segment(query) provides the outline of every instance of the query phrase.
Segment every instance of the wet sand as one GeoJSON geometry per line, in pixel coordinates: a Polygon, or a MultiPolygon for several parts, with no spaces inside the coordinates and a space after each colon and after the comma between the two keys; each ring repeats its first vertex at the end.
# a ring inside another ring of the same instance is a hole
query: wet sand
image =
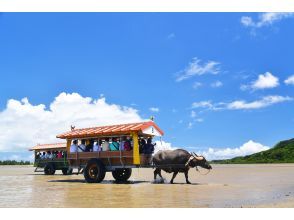
{"type": "MultiPolygon", "coordinates": [[[[132,176],[127,184],[115,184],[110,172],[107,174],[105,180],[99,184],[86,184],[82,175],[63,176],[58,170],[57,175],[51,176],[46,176],[41,173],[34,173],[34,168],[31,166],[0,166],[0,207],[90,207],[147,207],[151,208],[162,207],[216,207],[220,208],[233,207],[294,207],[294,164],[280,164],[276,165],[213,165],[213,171],[207,175],[201,175],[193,169],[189,174],[191,185],[185,184],[185,179],[183,174],[179,174],[175,180],[175,184],[172,185],[168,183],[171,178],[170,174],[162,173],[166,180],[164,184],[155,184],[153,181],[153,169],[133,169],[132,176]]],[[[205,169],[200,171],[205,173],[205,169]]]]}

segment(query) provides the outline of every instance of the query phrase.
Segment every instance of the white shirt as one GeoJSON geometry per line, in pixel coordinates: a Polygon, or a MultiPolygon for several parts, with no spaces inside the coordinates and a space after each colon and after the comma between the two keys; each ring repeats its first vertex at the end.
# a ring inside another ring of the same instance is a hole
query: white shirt
{"type": "Polygon", "coordinates": [[[101,151],[101,146],[97,144],[94,144],[93,148],[93,152],[97,152],[101,151]]]}
{"type": "Polygon", "coordinates": [[[103,151],[110,151],[109,142],[107,142],[107,141],[103,143],[102,146],[103,151]]]}
{"type": "Polygon", "coordinates": [[[86,148],[86,146],[82,144],[78,147],[78,152],[85,152],[86,148]]]}
{"type": "Polygon", "coordinates": [[[78,148],[76,144],[72,144],[70,147],[70,152],[73,153],[77,152],[78,150],[78,148]]]}

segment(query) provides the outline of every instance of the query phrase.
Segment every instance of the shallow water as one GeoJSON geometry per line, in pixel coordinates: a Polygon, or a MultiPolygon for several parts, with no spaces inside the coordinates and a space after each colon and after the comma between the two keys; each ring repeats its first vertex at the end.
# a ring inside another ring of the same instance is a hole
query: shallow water
{"type": "Polygon", "coordinates": [[[286,165],[214,165],[212,172],[207,175],[201,175],[194,170],[190,170],[189,177],[192,185],[185,184],[185,179],[183,173],[177,176],[173,185],[168,183],[171,178],[171,174],[162,173],[165,179],[162,184],[153,181],[153,169],[133,169],[133,174],[128,183],[124,184],[116,184],[113,180],[111,173],[107,174],[105,180],[99,184],[86,184],[82,175],[63,176],[58,171],[56,176],[46,176],[41,173],[34,173],[34,168],[30,166],[0,166],[0,207],[155,207],[254,207],[258,206],[267,207],[279,207],[279,205],[289,207],[294,207],[294,179],[293,171],[294,169],[294,164],[288,164],[286,165]]]}

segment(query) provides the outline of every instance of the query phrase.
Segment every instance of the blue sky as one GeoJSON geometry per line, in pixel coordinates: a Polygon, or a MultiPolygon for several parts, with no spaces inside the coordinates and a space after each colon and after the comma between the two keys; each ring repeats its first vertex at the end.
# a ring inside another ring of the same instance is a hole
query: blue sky
{"type": "MultiPolygon", "coordinates": [[[[6,111],[8,99],[18,100],[27,97],[32,105],[44,104],[48,110],[49,106],[60,93],[77,93],[84,97],[91,97],[98,100],[102,93],[107,102],[136,109],[142,118],[148,118],[154,114],[157,124],[167,133],[163,139],[175,146],[180,146],[197,151],[204,151],[211,147],[220,149],[228,147],[236,148],[250,140],[272,147],[278,141],[294,137],[293,94],[294,85],[290,78],[294,73],[293,46],[294,33],[293,29],[294,21],[292,15],[279,14],[241,13],[0,13],[0,74],[2,83],[0,89],[0,113],[6,111]],[[153,113],[150,108],[159,109],[153,113]]],[[[10,155],[7,150],[1,154],[10,155]]]]}

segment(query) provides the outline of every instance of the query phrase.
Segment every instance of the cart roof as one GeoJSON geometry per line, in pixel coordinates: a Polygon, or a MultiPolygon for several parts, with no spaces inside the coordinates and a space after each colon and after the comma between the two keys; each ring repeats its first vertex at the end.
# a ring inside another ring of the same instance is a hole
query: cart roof
{"type": "Polygon", "coordinates": [[[40,151],[55,150],[65,150],[66,148],[66,143],[56,143],[52,144],[40,144],[33,147],[28,150],[32,151],[40,151]]]}
{"type": "Polygon", "coordinates": [[[96,127],[79,129],[75,129],[71,131],[58,135],[57,138],[65,139],[86,138],[97,137],[101,136],[122,135],[128,135],[132,132],[139,132],[139,134],[144,134],[154,136],[161,136],[164,134],[162,130],[152,121],[147,121],[149,122],[144,122],[125,124],[113,125],[96,127]]]}

